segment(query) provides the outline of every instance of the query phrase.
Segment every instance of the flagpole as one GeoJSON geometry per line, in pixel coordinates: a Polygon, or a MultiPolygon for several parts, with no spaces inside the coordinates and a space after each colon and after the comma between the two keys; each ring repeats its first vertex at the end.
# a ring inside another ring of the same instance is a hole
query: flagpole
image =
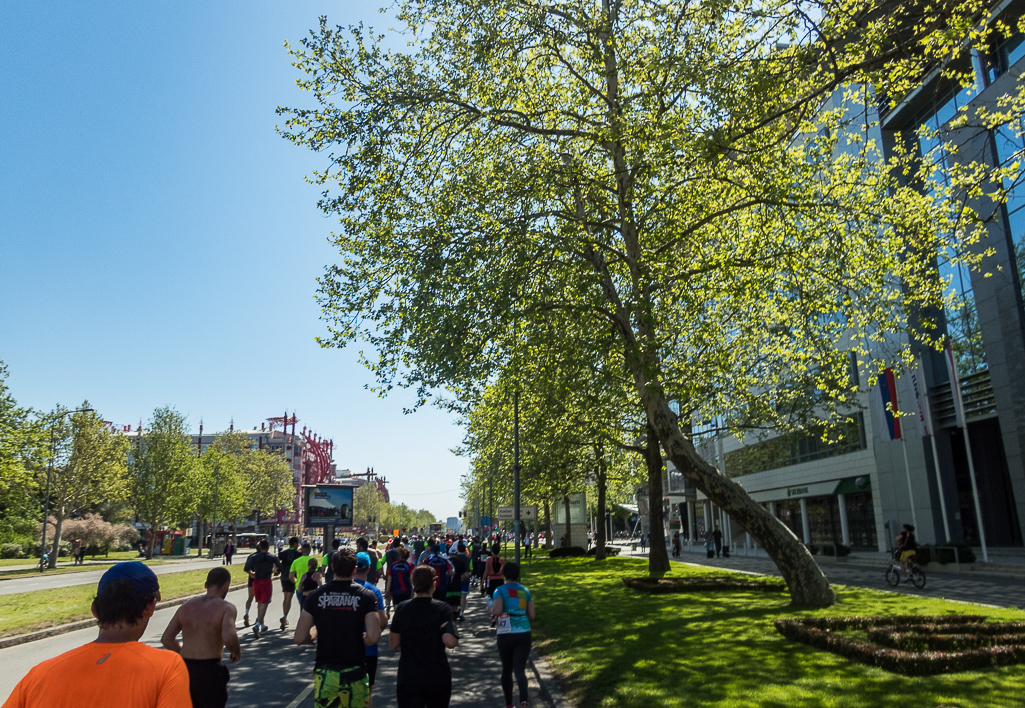
{"type": "MultiPolygon", "coordinates": [[[[924,385],[924,381],[920,379],[923,391],[924,412],[926,425],[926,432],[929,436],[934,463],[934,468],[940,501],[945,537],[945,543],[949,544],[951,540],[950,529],[940,468],[933,421],[931,415],[930,395],[928,391],[928,387],[924,385]]],[[[919,359],[919,372],[924,372],[923,368],[919,359]]]]}
{"type": "Polygon", "coordinates": [[[906,439],[904,426],[900,426],[898,417],[899,413],[903,408],[899,400],[899,394],[896,380],[893,381],[893,393],[894,399],[897,403],[896,410],[892,411],[895,422],[895,427],[899,426],[899,435],[901,440],[907,481],[909,493],[909,498],[913,525],[917,528],[918,525],[913,492],[911,475],[906,446],[906,439]]]}
{"type": "Polygon", "coordinates": [[[948,340],[946,350],[947,362],[951,376],[951,387],[957,414],[957,421],[962,429],[969,470],[976,516],[982,553],[984,562],[989,562],[988,551],[978,489],[971,445],[961,395],[960,385],[951,345],[948,340]]]}

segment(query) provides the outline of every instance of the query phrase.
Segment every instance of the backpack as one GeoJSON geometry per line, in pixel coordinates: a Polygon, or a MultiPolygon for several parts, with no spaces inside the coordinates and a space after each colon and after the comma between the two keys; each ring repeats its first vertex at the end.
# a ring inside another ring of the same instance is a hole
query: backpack
{"type": "Polygon", "coordinates": [[[435,569],[437,576],[437,587],[436,592],[439,593],[446,590],[449,582],[448,573],[448,561],[439,555],[432,553],[426,560],[425,564],[435,569]]]}
{"type": "Polygon", "coordinates": [[[410,565],[406,562],[400,560],[392,565],[391,569],[392,581],[391,592],[393,596],[397,595],[402,596],[412,594],[410,573],[411,573],[410,565]]]}

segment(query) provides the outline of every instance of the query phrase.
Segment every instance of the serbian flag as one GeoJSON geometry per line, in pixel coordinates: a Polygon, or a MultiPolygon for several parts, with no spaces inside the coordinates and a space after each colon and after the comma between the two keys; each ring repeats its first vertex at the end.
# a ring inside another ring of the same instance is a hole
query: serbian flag
{"type": "Polygon", "coordinates": [[[900,420],[897,414],[899,410],[895,377],[891,368],[886,368],[879,378],[873,398],[876,415],[880,425],[881,435],[886,440],[893,440],[902,438],[900,420]]]}

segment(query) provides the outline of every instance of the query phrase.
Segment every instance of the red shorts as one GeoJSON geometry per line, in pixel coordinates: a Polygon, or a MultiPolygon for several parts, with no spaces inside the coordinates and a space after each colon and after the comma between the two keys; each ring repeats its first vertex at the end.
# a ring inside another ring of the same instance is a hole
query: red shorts
{"type": "Polygon", "coordinates": [[[255,599],[258,604],[266,604],[270,603],[272,596],[273,584],[272,579],[255,579],[253,582],[253,590],[255,599]]]}

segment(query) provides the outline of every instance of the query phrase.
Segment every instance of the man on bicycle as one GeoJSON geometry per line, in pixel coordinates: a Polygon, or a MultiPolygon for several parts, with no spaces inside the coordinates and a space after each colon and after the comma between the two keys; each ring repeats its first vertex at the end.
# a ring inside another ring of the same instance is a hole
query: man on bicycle
{"type": "Polygon", "coordinates": [[[903,530],[896,538],[898,559],[903,575],[904,582],[908,579],[908,561],[913,558],[916,554],[917,543],[913,532],[915,527],[909,524],[903,524],[903,530]]]}

